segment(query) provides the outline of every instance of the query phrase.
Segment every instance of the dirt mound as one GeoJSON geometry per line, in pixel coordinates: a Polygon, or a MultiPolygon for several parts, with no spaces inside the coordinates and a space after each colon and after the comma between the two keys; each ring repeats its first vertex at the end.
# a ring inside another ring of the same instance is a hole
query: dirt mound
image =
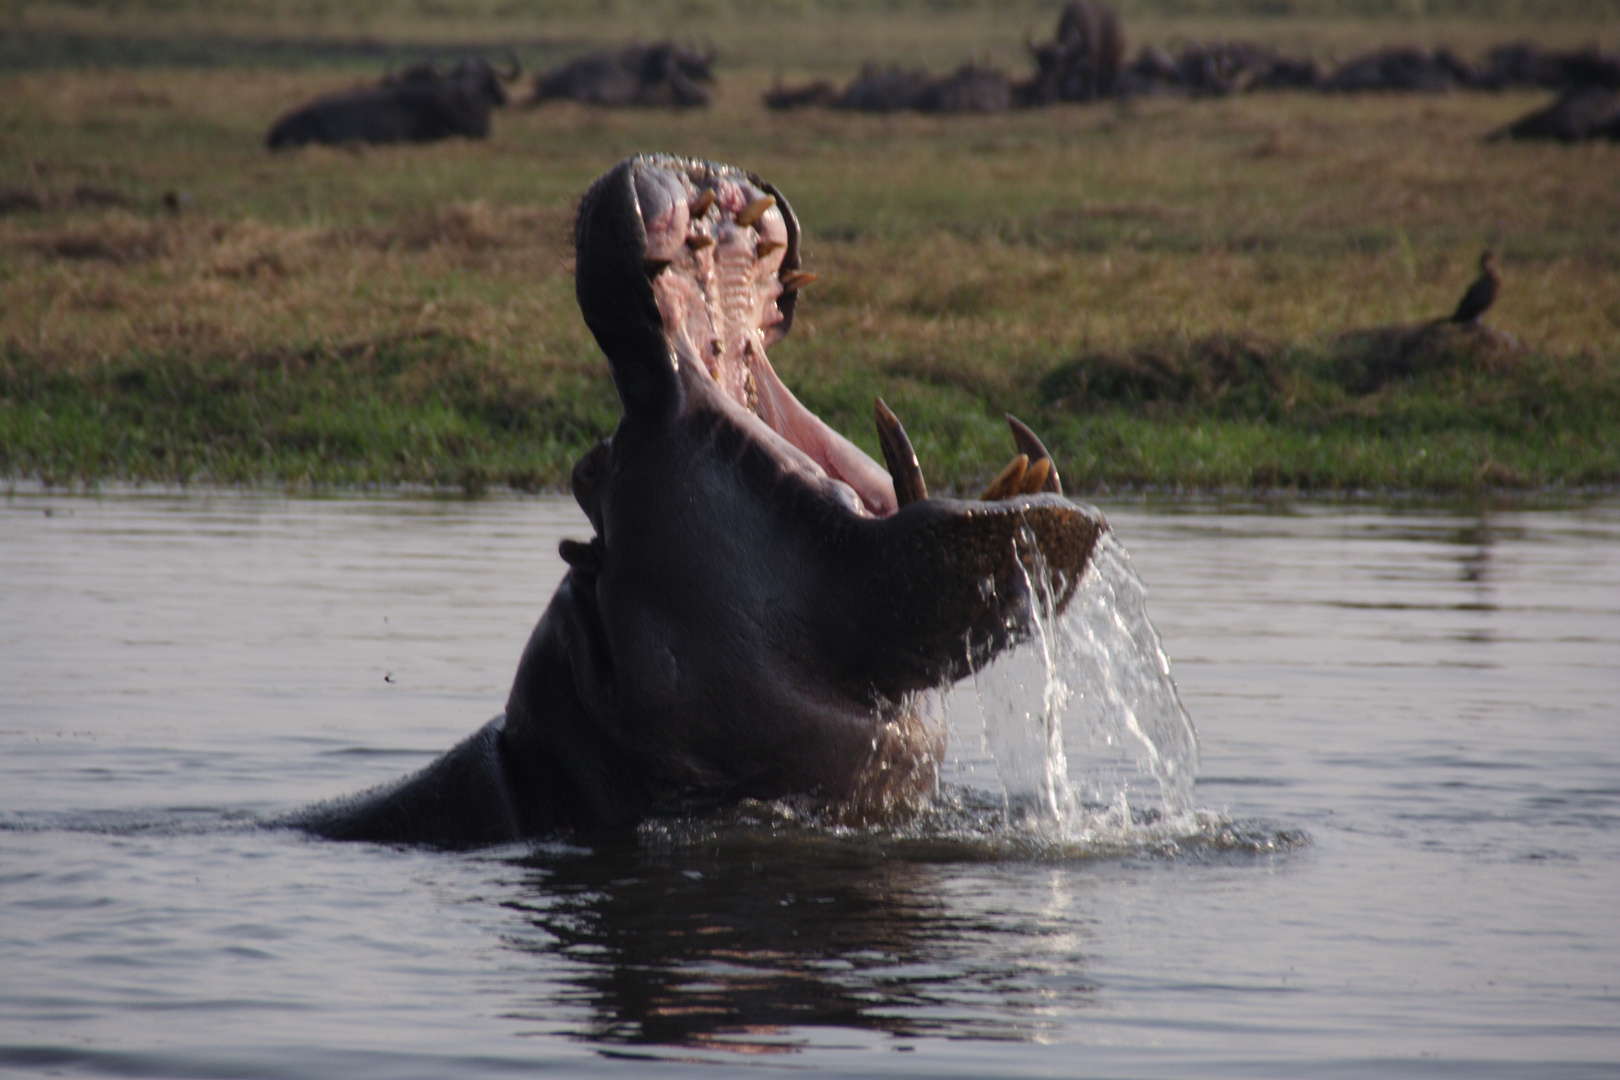
{"type": "Polygon", "coordinates": [[[1461,369],[1501,372],[1510,370],[1526,352],[1516,336],[1481,324],[1460,324],[1445,321],[1410,325],[1395,325],[1348,332],[1333,341],[1331,348],[1333,378],[1355,394],[1373,393],[1398,380],[1406,380],[1441,371],[1461,369]]]}

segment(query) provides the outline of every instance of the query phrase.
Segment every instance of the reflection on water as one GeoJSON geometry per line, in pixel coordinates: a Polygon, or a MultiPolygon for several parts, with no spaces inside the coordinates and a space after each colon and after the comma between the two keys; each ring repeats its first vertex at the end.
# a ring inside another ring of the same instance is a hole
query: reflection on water
{"type": "MultiPolygon", "coordinates": [[[[845,1028],[905,1036],[1025,1037],[1040,1024],[1035,998],[1053,1005],[1051,981],[1035,994],[1027,969],[1014,980],[981,949],[998,931],[994,915],[953,910],[940,895],[948,871],[863,850],[804,852],[779,844],[744,850],[683,851],[665,858],[624,850],[532,857],[530,897],[507,902],[531,922],[532,936],[511,939],[516,947],[548,950],[579,961],[574,990],[591,1004],[592,1022],[579,1036],[612,1042],[779,1054],[802,1045],[808,1028],[845,1028]]],[[[1077,1007],[1089,989],[1073,956],[1062,989],[1077,1007]]],[[[538,1018],[550,1007],[549,996],[532,1006],[538,1018]]]]}
{"type": "MultiPolygon", "coordinates": [[[[959,792],[917,821],[855,828],[818,821],[786,806],[753,804],[697,820],[648,823],[633,840],[591,848],[544,847],[522,858],[524,892],[504,902],[528,924],[503,933],[512,948],[572,960],[571,995],[590,1006],[590,1022],[572,1033],[591,1041],[778,1054],[804,1047],[818,1028],[852,1029],[896,1036],[1040,1040],[1062,1025],[1053,1019],[1088,1006],[1096,987],[1086,974],[1084,895],[1093,884],[1075,870],[1083,863],[1147,854],[1243,864],[1302,845],[1302,834],[1234,824],[1209,813],[1165,830],[1150,819],[1096,821],[1088,834],[1058,841],[1005,816],[1000,799],[963,799],[959,792]],[[1001,860],[1017,860],[1019,871],[964,890],[960,863],[992,867],[1001,860]]],[[[520,1015],[539,1021],[548,1006],[544,999],[520,1015]]]]}
{"type": "MultiPolygon", "coordinates": [[[[1198,722],[1198,777],[1183,816],[1168,812],[1130,725],[1076,713],[1096,679],[1069,683],[1060,750],[1089,831],[1056,836],[1030,824],[985,739],[987,685],[953,695],[951,764],[941,805],[916,820],[855,828],[816,820],[790,806],[747,805],[711,818],[655,823],[617,844],[450,855],[318,842],[251,821],[393,777],[431,758],[497,710],[527,633],[561,571],[555,542],[585,527],[564,501],[289,500],[248,496],[79,498],[34,494],[0,502],[0,1071],[167,1076],[490,1076],[520,1073],[708,1075],[713,1061],[860,1075],[1616,1076],[1620,942],[1611,913],[1620,885],[1620,507],[1609,501],[1548,513],[1339,507],[1106,509],[1143,579],[1181,699],[1198,722]]],[[[1004,676],[1038,691],[1015,718],[1035,732],[1048,696],[1044,666],[1004,676]]]]}

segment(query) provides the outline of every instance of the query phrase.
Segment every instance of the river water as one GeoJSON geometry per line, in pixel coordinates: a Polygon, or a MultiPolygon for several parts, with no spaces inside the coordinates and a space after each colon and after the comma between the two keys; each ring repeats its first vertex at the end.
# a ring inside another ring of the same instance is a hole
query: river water
{"type": "MultiPolygon", "coordinates": [[[[1163,681],[1098,700],[1123,663],[1090,633],[1130,602],[1127,574],[1082,594],[1049,668],[1029,647],[949,695],[950,756],[939,808],[906,825],[854,830],[801,821],[791,807],[749,807],[712,820],[661,825],[595,850],[558,844],[458,854],[320,842],[261,822],[306,803],[388,780],[422,764],[498,711],[525,638],[563,570],[555,544],[587,527],[563,499],[280,498],[260,495],[121,492],[96,498],[23,490],[0,498],[0,1073],[187,1077],[710,1076],[718,1069],[853,1076],[1620,1077],[1620,504],[1612,499],[1535,511],[1359,506],[1105,506],[1128,562],[1152,588],[1146,602],[1198,744],[1163,681]]],[[[1151,654],[1152,630],[1114,619],[1151,654]]]]}

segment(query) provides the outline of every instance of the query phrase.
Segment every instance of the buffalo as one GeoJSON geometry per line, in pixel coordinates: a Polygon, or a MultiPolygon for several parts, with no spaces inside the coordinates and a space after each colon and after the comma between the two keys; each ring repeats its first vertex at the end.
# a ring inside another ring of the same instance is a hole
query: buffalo
{"type": "Polygon", "coordinates": [[[768,109],[780,111],[811,106],[836,107],[840,105],[843,95],[836,85],[824,78],[800,85],[785,85],[779,81],[773,89],[764,93],[763,100],[768,109]]]}
{"type": "Polygon", "coordinates": [[[824,79],[798,86],[777,86],[763,95],[766,106],[777,111],[815,105],[853,111],[880,113],[910,110],[924,113],[1001,112],[1014,105],[1012,82],[999,70],[969,62],[950,75],[935,77],[922,67],[908,69],[893,65],[885,67],[869,63],[842,91],[824,79]]]}
{"type": "Polygon", "coordinates": [[[1038,45],[1031,42],[1028,46],[1037,66],[1036,74],[1016,88],[1020,102],[1027,105],[1047,104],[1059,101],[1089,101],[1115,94],[1125,52],[1125,38],[1118,15],[1111,7],[1088,0],[1071,0],[1061,15],[1055,40],[1038,45]]]}
{"type": "Polygon", "coordinates": [[[1339,66],[1322,84],[1321,89],[1330,92],[1381,92],[1438,93],[1471,86],[1475,78],[1475,71],[1445,47],[1431,51],[1414,45],[1382,49],[1356,57],[1339,66]]]}
{"type": "Polygon", "coordinates": [[[1114,91],[1121,97],[1176,92],[1195,97],[1211,97],[1249,91],[1280,89],[1308,89],[1318,87],[1322,77],[1314,59],[1288,57],[1265,45],[1240,40],[1185,44],[1176,55],[1160,47],[1144,47],[1136,59],[1121,69],[1114,91]]]}
{"type": "Polygon", "coordinates": [[[1579,86],[1564,91],[1554,102],[1523,117],[1489,136],[1491,142],[1506,138],[1517,140],[1546,140],[1570,143],[1601,138],[1620,141],[1620,93],[1601,86],[1579,86]]]}
{"type": "Polygon", "coordinates": [[[1573,50],[1544,50],[1530,43],[1518,42],[1492,48],[1476,73],[1474,83],[1477,88],[1494,90],[1521,87],[1563,91],[1588,86],[1620,90],[1620,55],[1600,52],[1596,47],[1573,50]]]}
{"type": "Polygon", "coordinates": [[[714,49],[701,50],[667,41],[645,46],[636,43],[617,51],[583,57],[536,76],[530,104],[538,104],[558,98],[606,107],[661,107],[684,108],[710,105],[714,49]]]}
{"type": "Polygon", "coordinates": [[[481,138],[489,133],[491,110],[509,100],[503,84],[519,77],[522,68],[514,56],[507,71],[499,72],[484,59],[463,60],[448,72],[433,64],[417,64],[386,78],[378,85],[323,97],[293,110],[276,121],[265,138],[268,149],[277,150],[309,144],[428,142],[454,136],[481,138]]]}
{"type": "Polygon", "coordinates": [[[966,112],[999,112],[1012,104],[1010,84],[1004,73],[969,62],[949,76],[934,77],[924,69],[879,68],[869,64],[837,101],[838,107],[861,111],[881,112],[905,109],[931,113],[966,112]]]}

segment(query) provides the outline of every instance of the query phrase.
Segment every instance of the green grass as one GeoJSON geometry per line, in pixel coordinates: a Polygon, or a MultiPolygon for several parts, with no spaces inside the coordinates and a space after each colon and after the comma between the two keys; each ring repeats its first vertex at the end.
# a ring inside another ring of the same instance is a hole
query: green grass
{"type": "Polygon", "coordinates": [[[468,342],[426,338],[384,344],[375,350],[251,356],[232,362],[132,357],[67,376],[19,356],[0,357],[0,446],[7,448],[10,472],[58,483],[90,482],[108,477],[137,480],[368,486],[408,483],[481,490],[495,484],[529,491],[557,485],[595,434],[610,429],[618,411],[610,387],[592,378],[555,383],[543,390],[517,384],[468,342]]]}
{"type": "MultiPolygon", "coordinates": [[[[245,483],[554,487],[618,412],[606,371],[573,306],[568,228],[576,195],[615,159],[642,149],[673,150],[743,164],[783,187],[805,225],[808,266],[819,274],[775,360],[785,379],[816,411],[875,453],[870,401],[880,393],[905,420],[933,488],[973,491],[1012,451],[1000,414],[1011,410],[1038,428],[1074,488],[1463,490],[1615,485],[1620,479],[1620,147],[1487,144],[1481,136],[1545,99],[1532,93],[1332,98],[1299,94],[1059,108],[994,117],[770,115],[757,102],[776,75],[848,74],[863,56],[954,64],[978,43],[1013,69],[1025,26],[1047,32],[1048,5],[894,3],[843,14],[833,5],[684,6],[661,27],[658,6],[628,20],[581,6],[512,13],[471,3],[321,9],[206,1],[180,6],[32,6],[10,14],[29,34],[131,42],[250,42],[271,49],[224,66],[43,67],[0,76],[0,197],[21,192],[41,207],[0,214],[0,474],[77,483],[116,479],[245,483]],[[605,113],[568,106],[502,111],[488,142],[268,155],[259,140],[279,111],[383,70],[376,51],[299,48],[375,35],[392,49],[505,38],[536,43],[531,59],[673,26],[714,36],[723,56],[717,106],[691,114],[605,113]],[[1498,250],[1508,282],[1488,321],[1522,347],[1443,341],[1407,371],[1369,380],[1352,332],[1421,322],[1451,310],[1485,245],[1498,250]],[[166,191],[183,198],[178,217],[161,207],[166,191]]],[[[1465,6],[1312,5],[1307,14],[1261,17],[1253,4],[1125,7],[1133,41],[1243,35],[1325,53],[1393,41],[1448,42],[1476,51],[1507,37],[1617,45],[1607,10],[1496,3],[1484,19],[1465,6]]]]}

